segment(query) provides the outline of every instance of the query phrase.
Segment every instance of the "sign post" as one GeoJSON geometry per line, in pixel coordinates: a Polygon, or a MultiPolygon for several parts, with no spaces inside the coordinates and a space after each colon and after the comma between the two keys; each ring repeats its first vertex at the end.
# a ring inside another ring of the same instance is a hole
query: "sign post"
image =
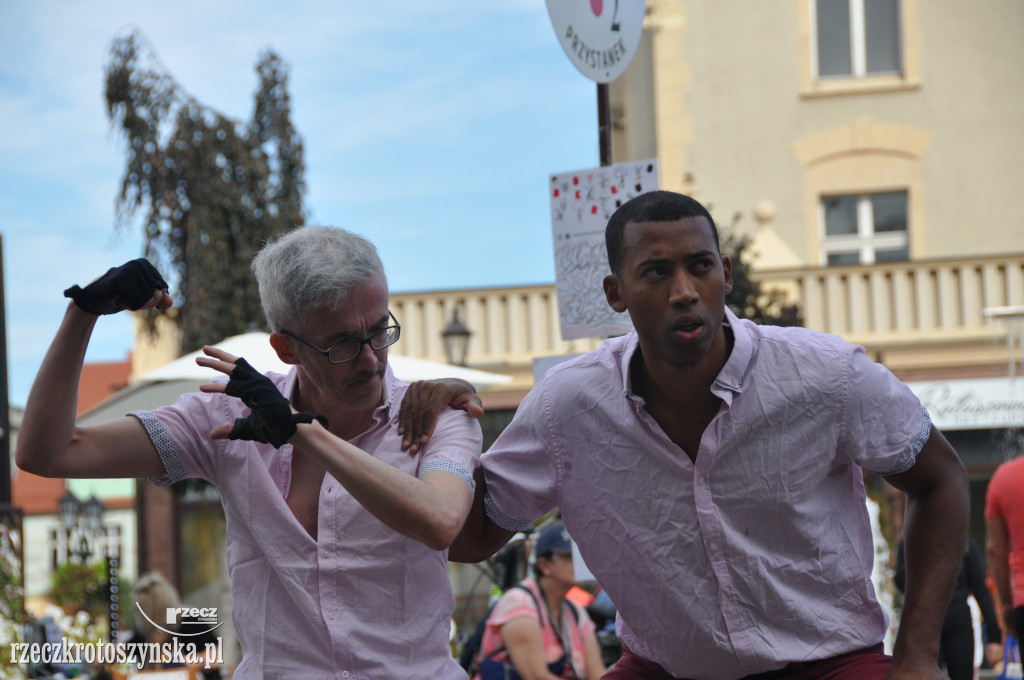
{"type": "Polygon", "coordinates": [[[607,166],[612,164],[612,136],[610,102],[608,84],[622,74],[634,56],[641,39],[646,0],[546,0],[548,13],[561,46],[570,60],[583,75],[597,83],[600,166],[607,166]]]}
{"type": "Polygon", "coordinates": [[[634,196],[658,188],[657,162],[650,160],[613,165],[611,108],[608,84],[623,73],[635,55],[642,35],[647,0],[546,0],[549,16],[560,44],[572,63],[583,75],[597,83],[598,132],[601,167],[552,175],[549,187],[551,204],[557,288],[562,339],[618,335],[631,330],[629,318],[610,309],[604,298],[602,281],[608,270],[604,244],[604,232],[608,219],[617,207],[634,196]]]}

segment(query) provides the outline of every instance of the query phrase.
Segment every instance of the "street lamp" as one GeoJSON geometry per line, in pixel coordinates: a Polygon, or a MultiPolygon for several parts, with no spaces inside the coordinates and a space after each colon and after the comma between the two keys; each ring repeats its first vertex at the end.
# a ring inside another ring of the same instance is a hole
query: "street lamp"
{"type": "Polygon", "coordinates": [[[108,535],[108,528],[102,521],[106,506],[94,495],[86,501],[81,501],[69,489],[58,501],[58,512],[65,539],[65,559],[69,561],[72,555],[76,556],[84,566],[95,552],[91,548],[91,544],[96,547],[102,558],[106,560],[106,571],[107,577],[106,594],[110,641],[116,641],[119,628],[119,564],[120,560],[119,547],[116,543],[112,544],[108,535]],[[77,550],[72,550],[73,536],[77,536],[77,550]]]}
{"type": "Polygon", "coordinates": [[[93,553],[91,545],[105,543],[104,537],[107,529],[102,523],[102,516],[106,508],[102,502],[94,496],[84,502],[79,500],[69,489],[58,501],[58,512],[62,529],[66,538],[66,559],[70,559],[71,555],[77,556],[82,564],[86,564],[93,553]],[[72,549],[73,537],[77,539],[77,550],[72,549]]]}
{"type": "Polygon", "coordinates": [[[102,515],[105,510],[105,506],[96,496],[92,496],[89,500],[82,504],[82,513],[85,519],[87,526],[92,533],[97,534],[102,530],[102,515]]]}
{"type": "Polygon", "coordinates": [[[77,497],[68,489],[65,494],[58,500],[58,510],[61,525],[69,541],[72,529],[77,526],[81,503],[77,497]]]}
{"type": "Polygon", "coordinates": [[[468,348],[468,343],[471,332],[460,320],[458,316],[458,307],[454,307],[452,312],[452,316],[442,331],[448,363],[465,367],[468,348]]]}

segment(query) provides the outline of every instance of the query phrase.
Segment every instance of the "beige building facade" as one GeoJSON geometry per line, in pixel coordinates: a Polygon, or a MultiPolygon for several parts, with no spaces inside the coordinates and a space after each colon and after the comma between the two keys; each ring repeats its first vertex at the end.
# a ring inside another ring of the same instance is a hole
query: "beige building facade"
{"type": "MultiPolygon", "coordinates": [[[[784,290],[802,309],[805,326],[846,337],[912,385],[963,458],[974,482],[973,532],[979,533],[986,480],[1000,460],[1021,454],[1024,411],[1024,219],[1024,131],[1024,5],[1017,0],[875,0],[718,0],[648,0],[644,33],[636,59],[610,87],[614,163],[657,157],[662,188],[691,194],[709,206],[721,226],[753,238],[754,275],[764,287],[784,290]]],[[[509,408],[531,382],[531,359],[588,350],[596,341],[562,342],[557,333],[557,300],[553,286],[397,294],[393,303],[408,329],[395,351],[442,360],[441,327],[455,308],[472,332],[468,365],[517,375],[514,385],[483,397],[495,408],[509,408]]]]}
{"type": "MultiPolygon", "coordinates": [[[[1021,371],[1021,326],[1024,315],[1024,140],[1024,44],[1024,5],[1017,0],[968,3],[961,0],[778,0],[770,3],[745,0],[649,0],[643,37],[634,63],[610,86],[615,163],[657,157],[662,188],[691,194],[711,207],[717,221],[753,238],[754,271],[765,287],[782,289],[801,306],[807,327],[837,334],[864,347],[904,379],[1004,377],[1021,371]]],[[[444,360],[441,330],[455,308],[472,332],[468,365],[517,375],[516,388],[528,386],[531,358],[584,351],[598,341],[560,341],[554,286],[394,294],[394,307],[406,328],[395,352],[444,360]]]]}
{"type": "MultiPolygon", "coordinates": [[[[1024,423],[1024,397],[1017,399],[1024,355],[1024,171],[1024,44],[1024,5],[1018,0],[931,0],[777,0],[769,3],[744,0],[648,0],[644,34],[634,62],[610,87],[615,162],[657,157],[662,188],[690,193],[710,207],[720,225],[753,237],[754,271],[765,287],[782,289],[801,307],[806,327],[837,334],[861,346],[907,381],[1006,379],[1012,413],[1024,423]]],[[[593,350],[601,339],[563,341],[559,334],[557,296],[553,285],[395,293],[391,304],[404,332],[393,353],[445,362],[443,330],[455,311],[471,332],[467,362],[470,367],[510,374],[515,380],[483,394],[485,403],[497,410],[512,409],[533,384],[533,360],[593,350]]],[[[138,373],[167,357],[171,348],[138,349],[133,355],[138,373]]]]}

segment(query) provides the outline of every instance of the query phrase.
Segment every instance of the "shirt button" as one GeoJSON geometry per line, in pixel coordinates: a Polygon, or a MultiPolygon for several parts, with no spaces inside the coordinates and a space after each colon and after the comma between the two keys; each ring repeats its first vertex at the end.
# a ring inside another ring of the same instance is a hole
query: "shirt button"
{"type": "Polygon", "coordinates": [[[705,483],[705,478],[702,476],[698,478],[698,482],[701,486],[702,485],[705,483]]]}
{"type": "Polygon", "coordinates": [[[331,553],[330,551],[325,549],[321,553],[322,557],[325,558],[329,558],[331,557],[331,553]]]}
{"type": "Polygon", "coordinates": [[[342,673],[342,677],[344,678],[348,678],[349,676],[349,672],[347,671],[343,671],[342,673]]]}
{"type": "Polygon", "coordinates": [[[714,542],[710,543],[709,548],[713,551],[717,551],[719,547],[717,543],[714,542]]]}

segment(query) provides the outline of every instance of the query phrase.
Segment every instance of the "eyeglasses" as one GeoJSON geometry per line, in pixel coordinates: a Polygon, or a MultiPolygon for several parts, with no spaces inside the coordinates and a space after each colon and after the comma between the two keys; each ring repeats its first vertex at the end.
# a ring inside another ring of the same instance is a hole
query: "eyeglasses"
{"type": "Polygon", "coordinates": [[[345,341],[325,349],[318,348],[290,331],[283,329],[279,332],[296,340],[310,348],[326,356],[330,364],[340,364],[353,360],[361,353],[363,345],[367,344],[374,350],[381,350],[397,342],[400,336],[401,327],[397,320],[389,310],[388,314],[394,324],[374,332],[365,339],[345,341]]]}

